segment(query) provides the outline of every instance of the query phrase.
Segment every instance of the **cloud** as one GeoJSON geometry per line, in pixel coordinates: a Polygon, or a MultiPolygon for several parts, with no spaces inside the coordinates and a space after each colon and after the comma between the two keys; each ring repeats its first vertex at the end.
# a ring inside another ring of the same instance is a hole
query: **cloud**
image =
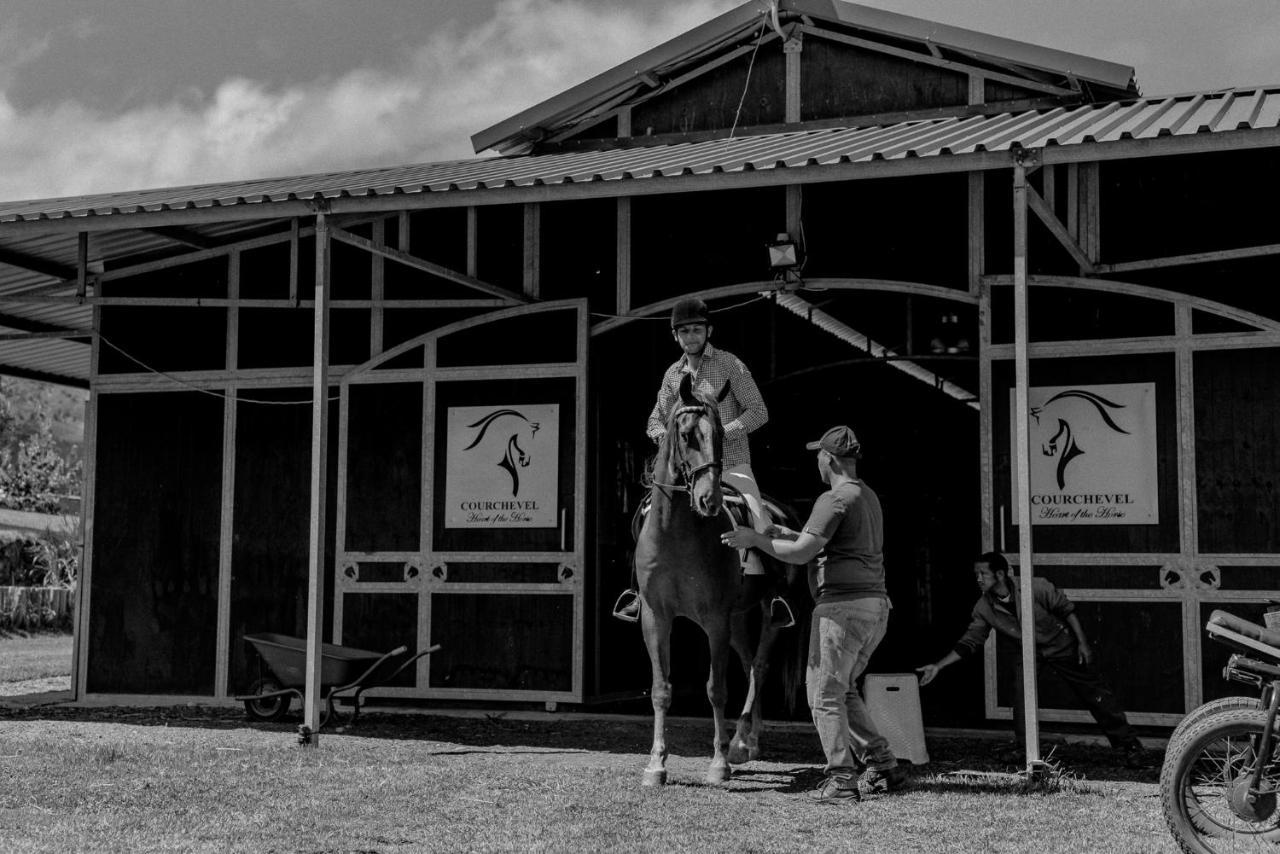
{"type": "Polygon", "coordinates": [[[471,157],[470,135],[735,6],[734,0],[695,0],[667,6],[623,7],[577,0],[502,0],[489,20],[470,31],[447,26],[392,68],[360,68],[287,88],[241,77],[227,78],[206,97],[183,97],[110,115],[76,100],[19,110],[0,92],[0,199],[38,198],[471,157]]]}

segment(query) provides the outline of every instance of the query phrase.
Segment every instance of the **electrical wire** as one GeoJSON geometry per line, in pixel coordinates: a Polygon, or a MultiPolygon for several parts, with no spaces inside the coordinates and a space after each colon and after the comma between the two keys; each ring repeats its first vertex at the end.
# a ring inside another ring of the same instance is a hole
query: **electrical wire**
{"type": "Polygon", "coordinates": [[[729,135],[730,139],[734,138],[734,134],[738,123],[748,90],[756,55],[761,44],[768,25],[768,14],[762,19],[760,32],[750,58],[743,90],[735,114],[729,135]]]}
{"type": "MultiPolygon", "coordinates": [[[[97,336],[100,341],[146,371],[163,377],[187,389],[225,400],[233,396],[225,392],[200,387],[171,374],[151,366],[99,333],[97,336]]],[[[238,393],[234,396],[235,402],[240,403],[267,405],[312,405],[313,400],[309,399],[292,401],[275,401],[241,397],[238,393]]],[[[326,397],[328,402],[339,401],[340,397],[326,397]]]]}
{"type": "MultiPolygon", "coordinates": [[[[648,321],[668,321],[667,317],[660,315],[639,316],[632,314],[623,315],[600,312],[590,312],[591,317],[606,319],[643,320],[648,321]]],[[[748,299],[715,309],[715,314],[744,307],[769,297],[762,294],[758,294],[748,299]]]]}

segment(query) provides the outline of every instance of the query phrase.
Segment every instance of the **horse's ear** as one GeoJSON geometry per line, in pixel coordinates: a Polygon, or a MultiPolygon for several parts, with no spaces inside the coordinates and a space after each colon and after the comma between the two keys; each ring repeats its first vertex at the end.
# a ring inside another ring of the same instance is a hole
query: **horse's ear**
{"type": "Polygon", "coordinates": [[[695,406],[700,403],[693,394],[691,375],[687,373],[683,375],[680,383],[679,392],[682,403],[687,406],[695,406]]]}

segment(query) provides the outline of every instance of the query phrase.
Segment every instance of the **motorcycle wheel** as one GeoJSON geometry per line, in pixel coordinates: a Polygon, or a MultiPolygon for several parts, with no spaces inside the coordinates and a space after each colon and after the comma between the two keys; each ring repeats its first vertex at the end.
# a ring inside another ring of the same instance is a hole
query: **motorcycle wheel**
{"type": "Polygon", "coordinates": [[[1167,825],[1179,847],[1190,854],[1218,854],[1226,852],[1275,851],[1280,839],[1280,738],[1274,738],[1256,791],[1250,787],[1258,759],[1257,752],[1266,723],[1266,712],[1248,708],[1223,710],[1192,725],[1163,765],[1160,784],[1162,807],[1167,825]]]}

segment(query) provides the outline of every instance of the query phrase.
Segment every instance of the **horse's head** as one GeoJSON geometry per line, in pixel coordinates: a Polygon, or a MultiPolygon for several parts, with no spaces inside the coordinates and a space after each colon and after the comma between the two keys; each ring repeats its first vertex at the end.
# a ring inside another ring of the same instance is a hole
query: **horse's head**
{"type": "Polygon", "coordinates": [[[720,513],[723,502],[720,480],[722,465],[723,433],[716,402],[693,392],[690,376],[685,374],[680,383],[680,398],[669,418],[664,442],[669,473],[672,478],[682,480],[689,493],[691,506],[698,514],[709,517],[720,513]]]}
{"type": "Polygon", "coordinates": [[[474,423],[467,425],[469,429],[478,429],[476,436],[463,450],[470,450],[480,444],[484,438],[490,426],[500,419],[507,419],[506,423],[514,423],[513,432],[509,434],[504,450],[504,456],[495,464],[507,471],[512,480],[512,496],[518,496],[520,483],[519,469],[529,467],[532,457],[519,442],[522,435],[532,440],[540,428],[539,422],[530,421],[527,417],[518,411],[510,409],[499,409],[489,413],[474,423]]]}

